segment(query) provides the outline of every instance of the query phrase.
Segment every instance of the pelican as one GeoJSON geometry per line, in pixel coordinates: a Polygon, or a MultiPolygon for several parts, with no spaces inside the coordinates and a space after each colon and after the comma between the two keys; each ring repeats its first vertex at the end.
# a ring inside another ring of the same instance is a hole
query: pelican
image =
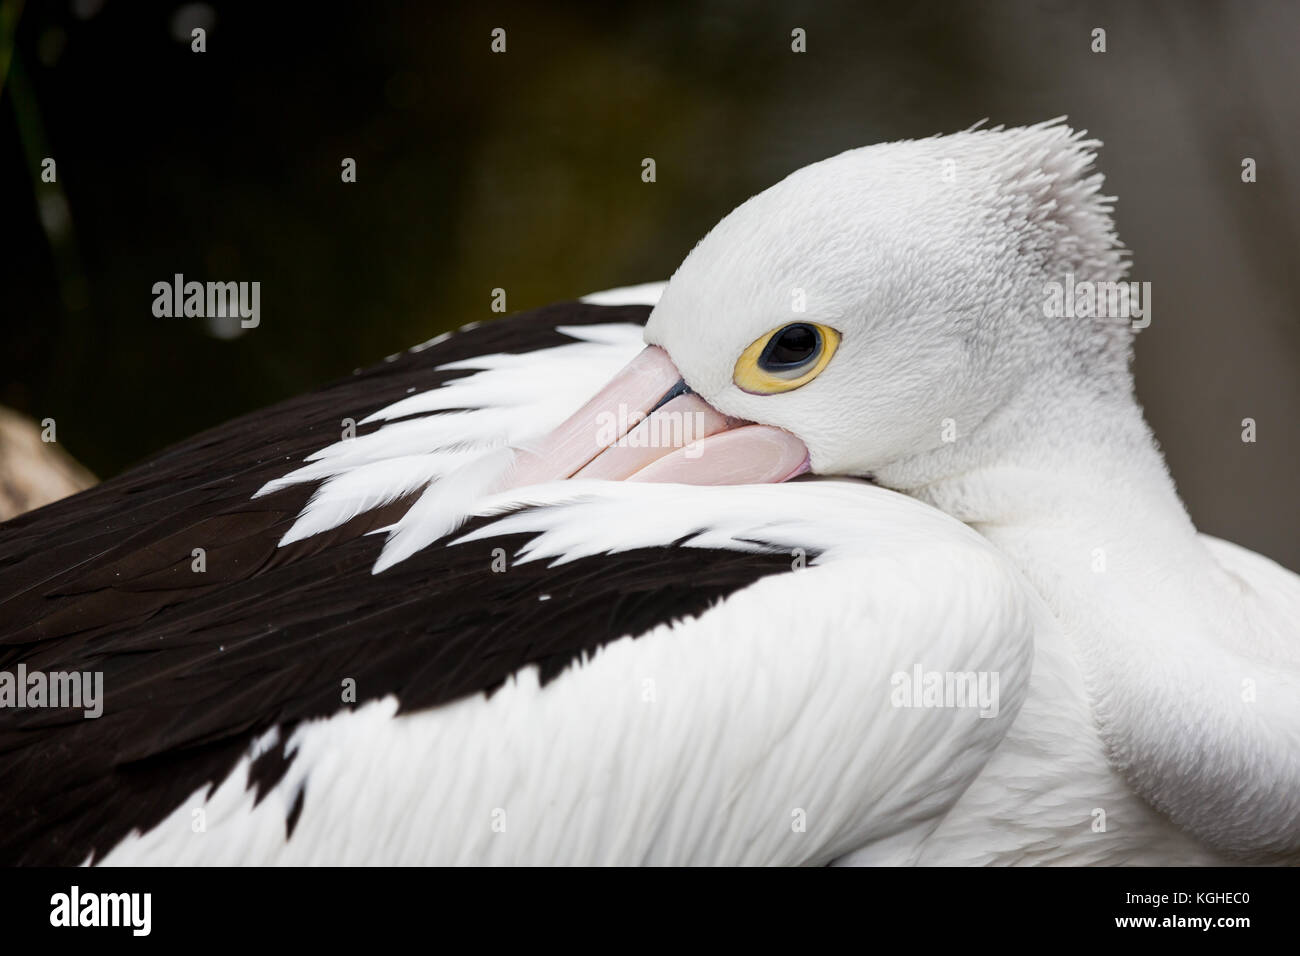
{"type": "Polygon", "coordinates": [[[0,689],[27,696],[1,713],[0,861],[45,864],[1186,864],[1295,862],[1300,848],[1300,578],[1263,557],[1195,531],[1134,396],[1130,365],[1135,322],[1125,315],[1047,315],[1048,290],[1121,283],[1128,267],[1094,160],[1099,142],[1057,120],[858,148],[803,168],[737,207],[697,244],[667,283],[614,291],[442,335],[341,382],[202,434],[107,482],[0,527],[0,689]],[[100,716],[52,704],[58,674],[103,676],[100,716]]]}

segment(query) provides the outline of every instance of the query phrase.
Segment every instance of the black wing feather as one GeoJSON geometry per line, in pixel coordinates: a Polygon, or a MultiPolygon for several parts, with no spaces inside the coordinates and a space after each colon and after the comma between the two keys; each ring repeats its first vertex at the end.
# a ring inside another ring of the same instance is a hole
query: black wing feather
{"type": "MultiPolygon", "coordinates": [[[[283,742],[298,722],[343,710],[342,680],[355,679],[356,705],[394,694],[404,712],[432,707],[475,692],[490,692],[523,666],[538,664],[544,683],[608,641],[705,610],[712,602],[765,575],[790,569],[787,556],[680,547],[642,549],[550,567],[539,561],[493,573],[492,549],[515,553],[527,536],[427,548],[380,575],[370,573],[384,538],[366,533],[391,523],[410,503],[404,500],[358,517],[337,529],[279,548],[277,544],[313,490],[299,486],[254,500],[251,494],[336,438],[342,417],[361,417],[458,374],[434,371],[440,364],[491,351],[523,352],[569,342],[554,326],[644,320],[649,309],[568,303],[484,325],[198,436],[97,487],[0,526],[0,670],[103,671],[104,716],[85,720],[79,710],[0,709],[0,863],[75,864],[106,852],[134,829],[150,830],[200,787],[219,785],[259,735],[279,725],[283,742]],[[194,547],[206,548],[206,573],[190,568],[194,547]]],[[[282,778],[294,756],[280,744],[258,757],[249,774],[259,799],[282,778]]],[[[289,835],[308,796],[298,793],[285,826],[289,835]]]]}

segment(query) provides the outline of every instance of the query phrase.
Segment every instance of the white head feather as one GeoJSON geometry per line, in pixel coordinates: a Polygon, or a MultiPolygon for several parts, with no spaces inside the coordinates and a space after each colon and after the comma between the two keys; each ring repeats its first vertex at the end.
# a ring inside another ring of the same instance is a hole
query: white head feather
{"type": "MultiPolygon", "coordinates": [[[[1044,318],[1045,284],[1073,275],[1076,280],[1116,281],[1128,266],[1114,231],[1100,173],[1089,173],[1098,142],[1055,121],[1024,128],[979,130],[855,149],[799,170],[731,212],[695,247],[670,281],[647,325],[646,341],[666,348],[694,391],[726,414],[788,429],[805,441],[816,473],[862,475],[935,452],[947,455],[940,424],[949,417],[968,432],[1034,379],[1059,379],[1065,369],[1127,394],[1131,333],[1126,322],[1044,318]],[[749,394],[732,383],[734,361],[751,342],[774,329],[799,321],[821,322],[842,333],[840,349],[818,378],[793,391],[772,395],[749,394]]],[[[977,439],[961,444],[968,455],[985,453],[977,439]]],[[[913,460],[909,470],[931,470],[913,460]]]]}

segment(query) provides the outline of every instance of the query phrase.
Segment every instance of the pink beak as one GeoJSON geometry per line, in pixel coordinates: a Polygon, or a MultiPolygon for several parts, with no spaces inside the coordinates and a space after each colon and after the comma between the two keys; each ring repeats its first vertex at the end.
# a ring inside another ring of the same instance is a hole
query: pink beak
{"type": "Polygon", "coordinates": [[[515,466],[506,486],[512,488],[566,478],[667,482],[702,485],[779,483],[809,470],[808,450],[798,438],[782,429],[727,417],[692,393],[665,350],[650,345],[563,424],[536,443],[516,450],[515,466]]]}

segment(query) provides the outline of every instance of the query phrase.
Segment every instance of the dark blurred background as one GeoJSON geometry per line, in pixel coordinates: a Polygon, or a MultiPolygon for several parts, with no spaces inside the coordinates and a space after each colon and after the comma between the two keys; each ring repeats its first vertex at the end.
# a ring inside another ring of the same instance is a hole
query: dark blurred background
{"type": "Polygon", "coordinates": [[[0,321],[0,402],[37,419],[56,418],[59,443],[103,478],[198,430],[322,383],[465,322],[490,318],[491,289],[505,287],[511,312],[617,285],[666,278],[697,239],[734,205],[802,165],[859,144],[959,130],[982,118],[1015,125],[1064,114],[1106,141],[1101,162],[1134,263],[1132,279],[1152,281],[1154,321],[1138,342],[1137,387],[1198,526],[1300,568],[1296,505],[1300,352],[1299,3],[1123,2],[658,3],[642,8],[533,3],[311,5],[0,0],[0,321]],[[249,331],[202,319],[155,319],[151,286],[180,272],[189,279],[261,281],[262,326],[249,331]],[[190,52],[191,27],[207,28],[207,53],[190,52]],[[340,183],[342,158],[357,159],[357,184],[340,183]],[[56,158],[58,182],[40,182],[40,160],[56,158]],[[1241,182],[1242,157],[1258,161],[1258,183],[1241,182]],[[490,52],[492,28],[507,29],[507,53],[490,52]],[[641,158],[656,158],[657,183],[641,182],[641,158]],[[1258,421],[1258,443],[1240,441],[1244,417],[1258,421]],[[807,54],[790,51],[794,27],[807,30],[807,54]],[[1105,28],[1107,53],[1092,53],[1092,29],[1105,28]]]}

